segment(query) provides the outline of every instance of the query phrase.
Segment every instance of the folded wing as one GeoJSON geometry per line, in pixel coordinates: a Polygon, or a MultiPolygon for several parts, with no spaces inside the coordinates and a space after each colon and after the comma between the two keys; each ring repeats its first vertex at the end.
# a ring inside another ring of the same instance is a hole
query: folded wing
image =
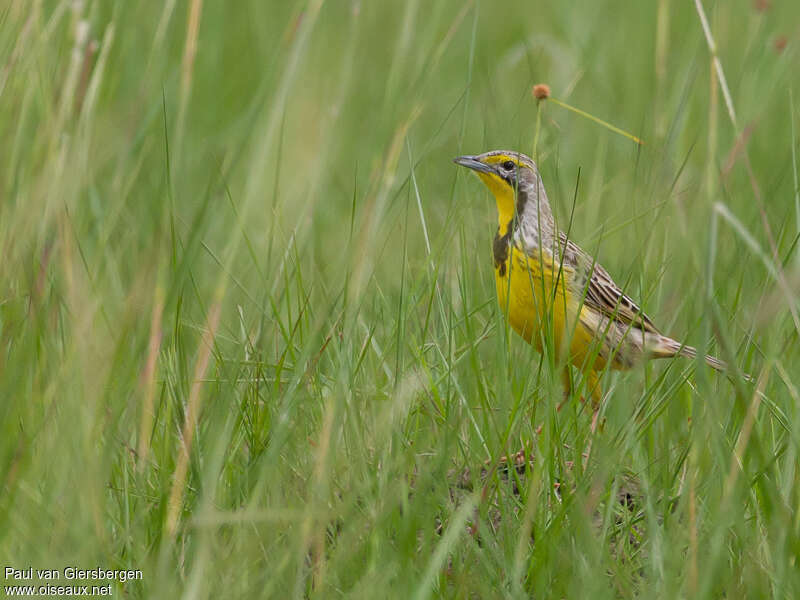
{"type": "MultiPolygon", "coordinates": [[[[566,238],[564,233],[560,231],[559,236],[562,247],[563,260],[575,268],[577,272],[583,271],[585,276],[577,281],[585,289],[584,305],[594,309],[611,319],[628,327],[635,328],[647,333],[661,334],[649,318],[634,301],[619,288],[605,269],[597,263],[578,246],[566,238]]],[[[584,293],[582,288],[579,293],[584,293]]]]}

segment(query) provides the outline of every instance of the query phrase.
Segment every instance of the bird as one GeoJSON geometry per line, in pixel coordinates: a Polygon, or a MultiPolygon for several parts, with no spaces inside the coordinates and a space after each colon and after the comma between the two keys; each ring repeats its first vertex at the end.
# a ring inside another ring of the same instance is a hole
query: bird
{"type": "MultiPolygon", "coordinates": [[[[479,154],[456,157],[454,162],[473,171],[495,197],[499,224],[492,245],[496,291],[500,307],[512,329],[540,352],[546,347],[558,357],[567,397],[572,390],[571,364],[581,373],[592,402],[594,425],[602,397],[599,376],[605,369],[628,370],[646,359],[682,356],[691,359],[697,356],[696,349],[661,333],[637,304],[614,281],[606,269],[557,227],[537,165],[524,153],[506,150],[496,150],[479,154]]],[[[714,369],[726,372],[728,364],[713,356],[705,355],[703,360],[714,369]]]]}

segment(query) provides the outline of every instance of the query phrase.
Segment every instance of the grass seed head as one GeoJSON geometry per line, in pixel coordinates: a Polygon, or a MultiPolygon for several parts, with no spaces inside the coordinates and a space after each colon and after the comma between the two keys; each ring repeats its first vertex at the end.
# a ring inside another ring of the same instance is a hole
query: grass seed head
{"type": "Polygon", "coordinates": [[[532,91],[533,97],[540,101],[546,99],[550,97],[550,88],[547,84],[541,83],[533,86],[532,91]]]}
{"type": "Polygon", "coordinates": [[[771,0],[754,0],[753,5],[754,9],[758,12],[763,13],[768,11],[771,7],[771,0]]]}

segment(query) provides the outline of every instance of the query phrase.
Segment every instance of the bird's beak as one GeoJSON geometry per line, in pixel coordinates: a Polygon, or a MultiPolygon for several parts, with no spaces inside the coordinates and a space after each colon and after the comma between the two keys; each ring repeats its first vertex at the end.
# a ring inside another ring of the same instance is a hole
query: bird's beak
{"type": "Polygon", "coordinates": [[[482,162],[473,156],[465,155],[452,160],[457,164],[479,172],[489,173],[493,171],[492,167],[482,162]]]}

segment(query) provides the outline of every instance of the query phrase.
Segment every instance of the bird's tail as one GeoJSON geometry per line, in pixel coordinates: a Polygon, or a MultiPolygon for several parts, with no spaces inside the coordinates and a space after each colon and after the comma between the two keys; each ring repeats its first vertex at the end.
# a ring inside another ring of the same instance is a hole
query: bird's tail
{"type": "MultiPolygon", "coordinates": [[[[697,358],[697,351],[694,347],[682,344],[677,341],[663,335],[659,337],[658,342],[652,350],[653,356],[657,358],[668,358],[678,356],[682,356],[691,359],[697,358]]],[[[729,373],[730,369],[727,363],[711,355],[705,355],[704,360],[707,365],[718,371],[729,373]]],[[[753,381],[752,377],[747,374],[742,374],[747,381],[753,381]]]]}

